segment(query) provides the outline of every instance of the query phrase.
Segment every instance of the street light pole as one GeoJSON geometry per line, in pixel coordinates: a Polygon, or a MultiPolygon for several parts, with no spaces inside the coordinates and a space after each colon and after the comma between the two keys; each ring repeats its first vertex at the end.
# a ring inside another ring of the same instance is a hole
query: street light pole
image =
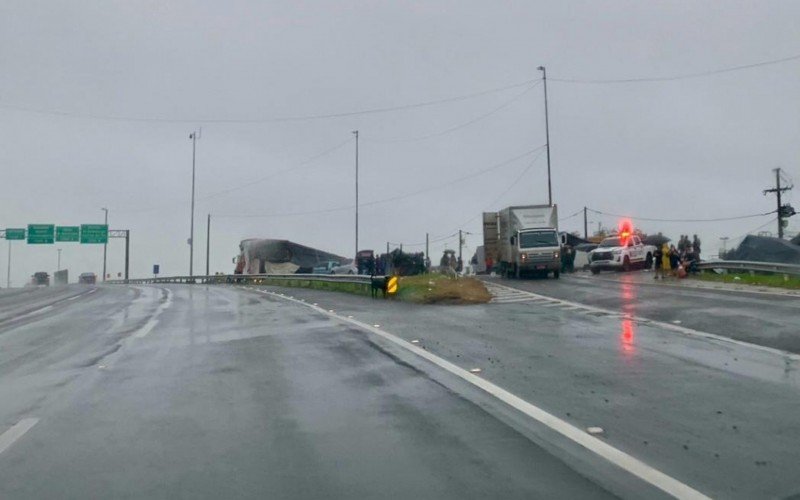
{"type": "Polygon", "coordinates": [[[355,251],[354,258],[358,255],[359,219],[359,146],[359,131],[357,130],[352,132],[355,136],[355,251]]]}
{"type": "Polygon", "coordinates": [[[192,180],[191,203],[190,230],[190,236],[189,241],[190,249],[189,272],[189,276],[193,277],[193,248],[195,201],[195,174],[196,152],[196,146],[197,132],[192,132],[189,137],[192,141],[192,180]]]}
{"type": "Polygon", "coordinates": [[[210,275],[210,244],[211,232],[210,234],[211,228],[211,215],[209,212],[207,219],[207,237],[206,260],[206,276],[210,275]]]}
{"type": "MultiPolygon", "coordinates": [[[[106,238],[106,243],[104,244],[103,255],[103,276],[102,281],[104,282],[106,281],[107,261],[107,247],[108,243],[106,238]]],[[[106,224],[106,229],[108,229],[108,214],[109,210],[106,208],[100,208],[105,212],[104,221],[105,226],[106,224]]]]}
{"type": "Polygon", "coordinates": [[[546,70],[544,66],[539,66],[538,70],[542,71],[544,94],[545,111],[546,131],[546,141],[547,163],[548,200],[548,204],[552,206],[551,166],[549,132],[549,119],[548,108],[547,87],[546,70]]]}
{"type": "Polygon", "coordinates": [[[61,255],[62,249],[58,248],[60,249],[57,249],[58,256],[57,263],[57,270],[60,271],[61,269],[60,265],[61,259],[61,255]]]}

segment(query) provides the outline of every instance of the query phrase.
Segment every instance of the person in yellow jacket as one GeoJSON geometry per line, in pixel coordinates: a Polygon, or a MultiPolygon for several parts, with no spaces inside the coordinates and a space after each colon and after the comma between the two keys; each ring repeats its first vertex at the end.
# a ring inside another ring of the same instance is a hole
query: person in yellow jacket
{"type": "Polygon", "coordinates": [[[662,256],[661,261],[662,277],[669,271],[671,274],[670,253],[670,248],[665,241],[662,245],[662,256]]]}

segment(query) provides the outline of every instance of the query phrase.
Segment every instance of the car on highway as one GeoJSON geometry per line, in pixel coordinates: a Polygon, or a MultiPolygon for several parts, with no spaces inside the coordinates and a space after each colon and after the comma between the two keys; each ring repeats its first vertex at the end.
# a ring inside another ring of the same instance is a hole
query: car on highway
{"type": "Polygon", "coordinates": [[[90,272],[86,272],[81,274],[80,273],[78,280],[79,284],[96,284],[96,281],[97,277],[95,273],[90,272]]]}
{"type": "Polygon", "coordinates": [[[654,246],[644,244],[639,235],[633,234],[621,233],[617,236],[606,238],[593,250],[588,254],[590,271],[594,274],[598,274],[602,270],[629,271],[635,267],[644,268],[651,267],[655,250],[654,246]]]}
{"type": "Polygon", "coordinates": [[[46,272],[35,272],[32,276],[31,284],[35,286],[50,286],[50,275],[46,272]]]}

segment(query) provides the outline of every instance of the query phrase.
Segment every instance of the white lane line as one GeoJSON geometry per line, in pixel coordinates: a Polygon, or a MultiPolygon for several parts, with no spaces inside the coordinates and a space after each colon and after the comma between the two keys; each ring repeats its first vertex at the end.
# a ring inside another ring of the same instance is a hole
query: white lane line
{"type": "Polygon", "coordinates": [[[81,295],[77,295],[69,298],[66,300],[70,301],[78,299],[82,294],[81,295]]]}
{"type": "Polygon", "coordinates": [[[43,307],[27,313],[22,315],[11,318],[10,319],[15,321],[37,315],[52,309],[54,305],[50,305],[43,307]]]}
{"type": "MultiPolygon", "coordinates": [[[[800,360],[800,354],[738,340],[731,338],[707,332],[696,330],[671,323],[630,315],[616,311],[561,299],[557,299],[532,292],[515,289],[525,294],[551,302],[551,304],[542,304],[543,307],[553,307],[557,305],[569,305],[590,313],[598,313],[609,316],[629,319],[633,321],[659,327],[663,329],[687,335],[716,341],[756,350],[779,356],[785,359],[796,361],[800,360]]],[[[492,284],[494,287],[514,289],[505,285],[492,284]]]]}
{"type": "Polygon", "coordinates": [[[170,307],[172,303],[172,294],[170,290],[165,288],[161,288],[162,291],[166,292],[166,299],[159,306],[146,324],[132,335],[137,338],[142,338],[149,334],[158,323],[159,321],[159,317],[163,311],[170,307]]]}
{"type": "Polygon", "coordinates": [[[0,436],[0,455],[8,449],[19,439],[33,427],[38,423],[39,419],[37,418],[26,418],[21,420],[2,434],[0,436]]]}
{"type": "Polygon", "coordinates": [[[424,359],[471,384],[549,428],[644,481],[672,496],[685,499],[708,499],[709,497],[672,477],[667,475],[643,462],[557,417],[490,382],[468,371],[386,331],[352,318],[345,317],[316,306],[270,292],[275,297],[294,302],[300,305],[308,307],[320,313],[343,322],[351,324],[380,337],[424,359]]]}

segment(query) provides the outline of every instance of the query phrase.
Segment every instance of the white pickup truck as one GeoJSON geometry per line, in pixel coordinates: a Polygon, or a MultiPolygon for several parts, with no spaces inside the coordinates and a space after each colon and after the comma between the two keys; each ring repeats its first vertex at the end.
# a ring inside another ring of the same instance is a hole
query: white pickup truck
{"type": "Polygon", "coordinates": [[[597,274],[602,270],[617,270],[628,271],[635,267],[647,269],[651,267],[655,250],[655,246],[643,244],[639,235],[631,235],[626,238],[618,237],[605,238],[596,249],[592,250],[588,256],[589,263],[592,274],[597,274]]]}

